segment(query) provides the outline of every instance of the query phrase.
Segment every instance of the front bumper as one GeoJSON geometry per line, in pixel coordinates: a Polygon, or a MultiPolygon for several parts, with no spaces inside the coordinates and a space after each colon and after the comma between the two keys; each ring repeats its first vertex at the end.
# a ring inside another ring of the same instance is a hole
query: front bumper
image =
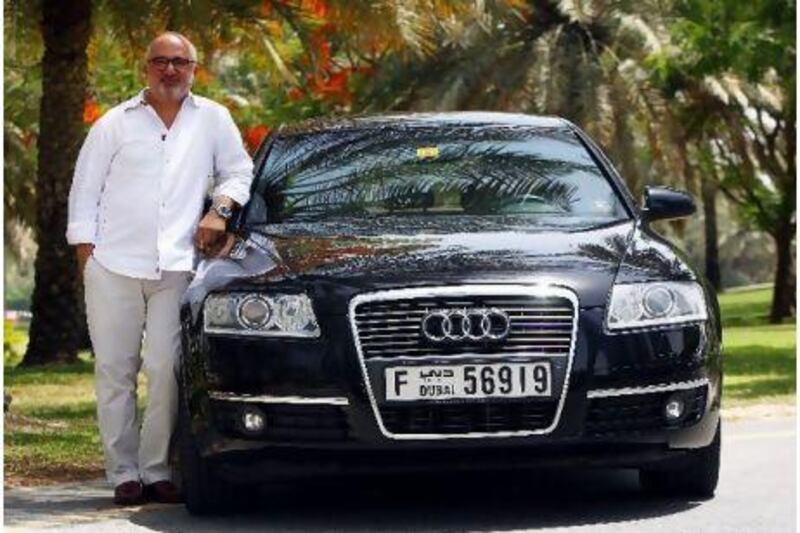
{"type": "Polygon", "coordinates": [[[516,447],[498,446],[467,449],[429,449],[401,450],[303,449],[271,447],[264,449],[231,451],[211,456],[216,473],[231,482],[254,483],[285,478],[315,477],[321,475],[353,475],[449,472],[463,472],[515,470],[529,468],[607,468],[635,468],[671,463],[687,457],[687,449],[671,449],[663,443],[615,443],[559,442],[545,445],[531,445],[516,447]]]}
{"type": "MultiPolygon", "coordinates": [[[[353,342],[331,342],[351,327],[346,316],[319,317],[323,335],[319,340],[295,341],[206,336],[185,312],[182,387],[202,454],[224,464],[224,469],[240,479],[250,476],[328,472],[447,470],[569,464],[634,466],[675,458],[690,449],[709,445],[720,417],[721,367],[718,336],[714,324],[693,325],[669,330],[606,336],[602,329],[603,309],[592,308],[579,311],[574,353],[560,416],[554,428],[545,434],[478,438],[394,439],[380,429],[353,342]],[[240,423],[243,408],[258,407],[267,418],[266,430],[260,435],[249,435],[240,423]],[[688,413],[676,423],[668,423],[663,416],[664,403],[674,394],[684,395],[688,413]]],[[[407,424],[424,423],[439,416],[422,403],[415,412],[403,415],[407,424]]],[[[499,412],[494,404],[481,412],[466,414],[467,418],[516,417],[520,414],[499,412]]]]}

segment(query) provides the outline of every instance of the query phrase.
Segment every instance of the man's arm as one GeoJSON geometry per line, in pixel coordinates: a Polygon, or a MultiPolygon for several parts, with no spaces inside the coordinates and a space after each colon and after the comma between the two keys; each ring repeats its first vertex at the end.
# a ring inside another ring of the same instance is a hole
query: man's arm
{"type": "Polygon", "coordinates": [[[224,238],[226,230],[227,219],[220,215],[215,208],[221,206],[231,211],[238,206],[232,199],[226,196],[218,196],[213,199],[212,207],[201,220],[198,226],[195,236],[195,244],[200,252],[209,257],[224,257],[230,249],[229,243],[233,238],[232,234],[229,239],[224,238]]]}
{"type": "Polygon", "coordinates": [[[68,243],[76,246],[79,274],[83,272],[86,262],[93,251],[96,234],[100,194],[106,179],[113,153],[108,126],[108,121],[101,118],[90,130],[81,148],[76,164],[68,201],[68,220],[66,238],[68,243]]]}
{"type": "Polygon", "coordinates": [[[222,206],[232,210],[242,206],[248,201],[250,188],[253,177],[253,162],[244,147],[240,133],[227,109],[223,108],[220,111],[214,157],[214,169],[217,182],[213,192],[213,206],[200,222],[195,238],[195,244],[204,255],[213,257],[222,255],[225,250],[231,248],[227,245],[230,240],[225,238],[226,221],[213,207],[222,206]]]}

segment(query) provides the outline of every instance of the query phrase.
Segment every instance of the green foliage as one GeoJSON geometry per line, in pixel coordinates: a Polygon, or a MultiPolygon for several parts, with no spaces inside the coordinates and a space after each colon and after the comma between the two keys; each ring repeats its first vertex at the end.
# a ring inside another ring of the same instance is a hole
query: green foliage
{"type": "Polygon", "coordinates": [[[11,222],[4,228],[6,235],[4,262],[4,309],[9,310],[30,310],[31,296],[33,290],[34,280],[33,260],[36,249],[29,231],[25,231],[21,225],[11,222]]]}
{"type": "Polygon", "coordinates": [[[652,77],[668,97],[684,122],[693,125],[692,135],[697,145],[700,168],[707,174],[717,171],[722,188],[739,204],[743,219],[763,231],[771,231],[794,212],[794,168],[786,160],[784,151],[792,149],[795,114],[795,6],[793,0],[680,0],[675,7],[675,17],[670,27],[672,46],[649,56],[647,62],[652,77]]]}
{"type": "Polygon", "coordinates": [[[795,15],[795,2],[790,0],[683,0],[676,4],[676,20],[673,31],[681,49],[678,61],[692,76],[696,76],[733,70],[743,73],[751,81],[760,81],[771,67],[787,82],[794,77],[795,15]]]}
{"type": "Polygon", "coordinates": [[[9,320],[4,320],[4,365],[9,366],[15,366],[21,361],[27,341],[27,333],[26,329],[14,326],[13,322],[9,320]]]}
{"type": "Polygon", "coordinates": [[[38,127],[39,101],[41,94],[41,73],[38,63],[30,64],[12,59],[6,61],[4,69],[5,78],[4,91],[4,204],[6,220],[18,219],[28,226],[33,226],[35,215],[35,187],[38,127]]]}
{"type": "Polygon", "coordinates": [[[141,59],[127,46],[125,41],[108,32],[97,30],[91,45],[91,59],[89,71],[90,78],[89,83],[92,95],[101,106],[103,111],[133,96],[144,86],[144,77],[141,67],[141,59]]]}

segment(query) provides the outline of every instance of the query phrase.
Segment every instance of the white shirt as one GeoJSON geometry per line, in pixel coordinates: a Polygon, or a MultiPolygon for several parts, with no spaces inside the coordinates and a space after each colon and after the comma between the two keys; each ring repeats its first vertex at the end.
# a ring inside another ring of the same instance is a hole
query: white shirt
{"type": "Polygon", "coordinates": [[[67,240],[69,244],[94,243],[94,259],[113,272],[137,278],[160,279],[162,271],[190,271],[194,262],[193,237],[202,212],[203,202],[210,184],[214,183],[213,196],[225,195],[242,206],[247,202],[253,174],[253,164],[243,145],[241,136],[228,110],[223,106],[205,98],[190,94],[185,98],[172,126],[168,129],[151,106],[145,103],[143,90],[135,97],[109,110],[91,128],[78,157],[69,198],[67,240]]]}

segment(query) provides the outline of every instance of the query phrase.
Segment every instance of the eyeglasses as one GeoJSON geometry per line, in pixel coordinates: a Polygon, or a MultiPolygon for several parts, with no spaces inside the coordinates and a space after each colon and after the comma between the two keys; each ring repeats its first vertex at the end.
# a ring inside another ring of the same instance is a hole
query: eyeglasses
{"type": "Polygon", "coordinates": [[[170,62],[176,70],[184,70],[197,61],[195,61],[181,57],[174,57],[170,58],[162,56],[158,56],[148,60],[149,63],[159,70],[166,70],[170,62]]]}

